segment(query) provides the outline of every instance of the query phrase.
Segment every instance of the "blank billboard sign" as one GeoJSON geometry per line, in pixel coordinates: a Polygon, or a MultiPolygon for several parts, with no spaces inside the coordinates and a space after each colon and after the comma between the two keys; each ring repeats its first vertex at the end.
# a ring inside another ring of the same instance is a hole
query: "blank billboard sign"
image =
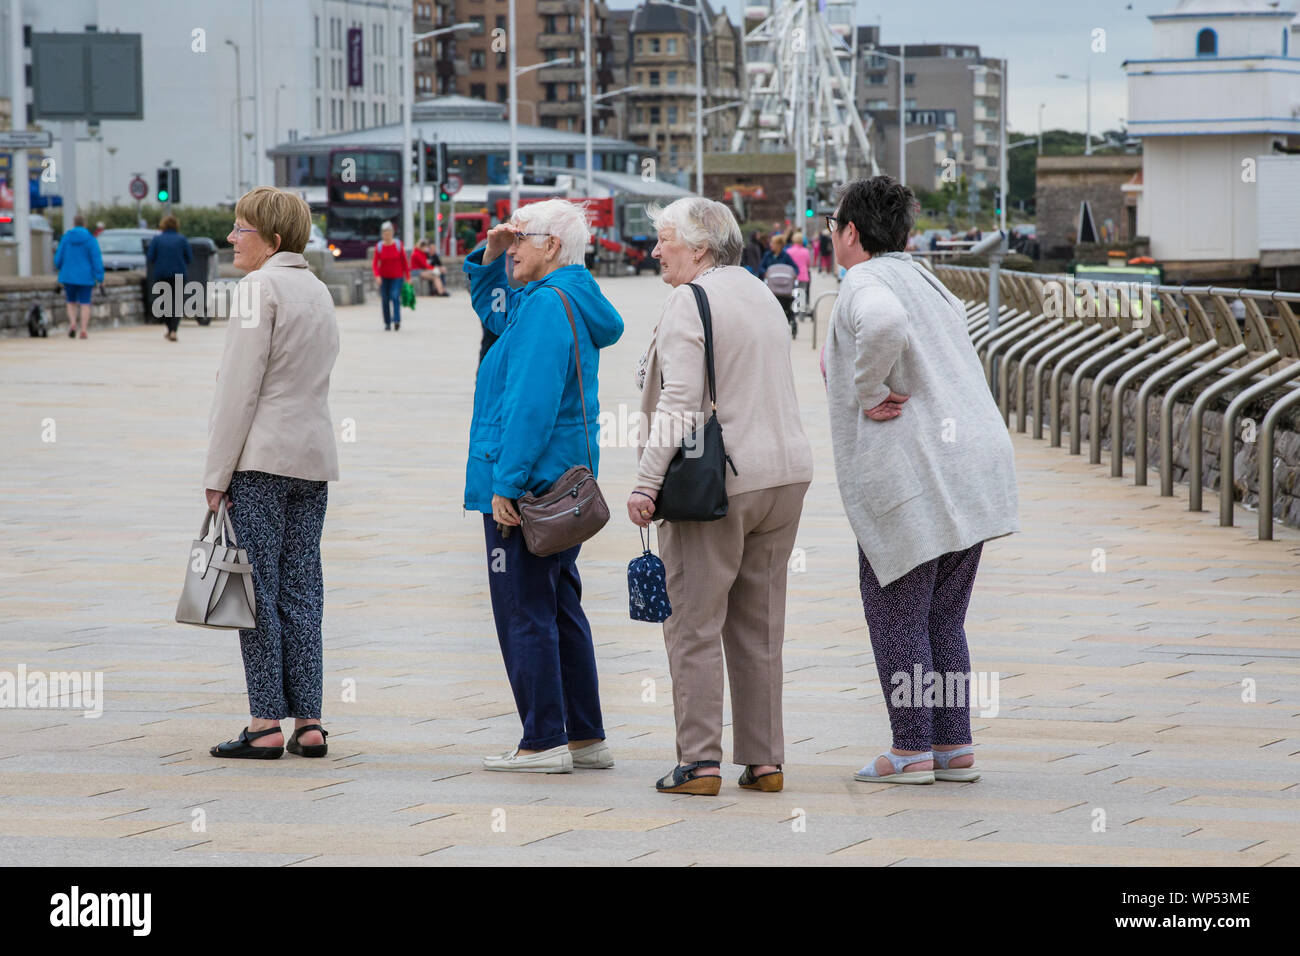
{"type": "Polygon", "coordinates": [[[137,34],[81,33],[33,33],[31,37],[33,104],[35,117],[62,120],[143,119],[141,37],[137,34]]]}

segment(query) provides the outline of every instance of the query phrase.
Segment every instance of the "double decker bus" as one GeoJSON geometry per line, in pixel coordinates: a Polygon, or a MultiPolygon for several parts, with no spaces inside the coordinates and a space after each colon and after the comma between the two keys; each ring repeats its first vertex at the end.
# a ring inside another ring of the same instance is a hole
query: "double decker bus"
{"type": "Polygon", "coordinates": [[[402,156],[400,150],[356,147],[331,149],[327,185],[326,240],[340,249],[341,258],[365,258],[379,240],[381,224],[391,221],[400,239],[402,210],[402,156]]]}

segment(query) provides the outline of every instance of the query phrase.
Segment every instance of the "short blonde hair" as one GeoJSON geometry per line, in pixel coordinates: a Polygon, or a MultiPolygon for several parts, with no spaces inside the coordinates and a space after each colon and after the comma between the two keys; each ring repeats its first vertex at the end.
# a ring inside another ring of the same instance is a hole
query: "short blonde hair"
{"type": "Polygon", "coordinates": [[[692,196],[679,199],[662,208],[652,205],[645,210],[657,232],[669,227],[691,249],[707,249],[716,265],[727,266],[739,264],[743,247],[743,239],[734,215],[729,207],[703,197],[692,196]]]}
{"type": "Polygon", "coordinates": [[[804,235],[802,231],[796,231],[791,238],[794,245],[802,245],[804,241],[804,235]]]}
{"type": "Polygon", "coordinates": [[[276,235],[280,236],[277,251],[303,252],[310,236],[311,216],[307,203],[298,195],[268,186],[259,186],[242,195],[235,206],[235,218],[241,218],[257,231],[260,237],[270,245],[276,247],[276,235]]]}

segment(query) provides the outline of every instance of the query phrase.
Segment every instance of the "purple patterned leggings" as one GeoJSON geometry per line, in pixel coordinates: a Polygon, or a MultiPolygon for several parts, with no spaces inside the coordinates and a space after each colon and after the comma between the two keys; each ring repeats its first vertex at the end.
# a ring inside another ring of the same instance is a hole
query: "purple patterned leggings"
{"type": "Polygon", "coordinates": [[[859,548],[860,588],[879,677],[888,709],[894,749],[924,751],[934,746],[971,744],[969,693],[969,654],[963,625],[982,549],[982,541],[967,549],[946,554],[917,566],[882,589],[864,553],[859,548]],[[938,693],[927,693],[928,685],[937,685],[938,693]]]}

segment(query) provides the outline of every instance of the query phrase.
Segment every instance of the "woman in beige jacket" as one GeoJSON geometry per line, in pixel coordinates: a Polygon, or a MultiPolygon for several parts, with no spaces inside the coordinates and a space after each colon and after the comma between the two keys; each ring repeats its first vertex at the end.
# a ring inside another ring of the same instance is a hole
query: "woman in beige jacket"
{"type": "Polygon", "coordinates": [[[242,196],[235,208],[235,223],[228,240],[234,248],[234,265],[247,273],[235,292],[210,418],[205,485],[209,507],[215,512],[225,498],[239,544],[252,564],[257,629],[239,631],[252,719],[236,739],[210,748],[214,757],[274,759],[286,748],[279,722],[293,716],[296,725],[286,749],[302,756],[321,757],[327,750],[321,719],[323,587],[320,548],[329,481],[338,479],[337,454],[328,402],[329,379],[338,351],[338,333],[331,293],[309,269],[303,253],[312,225],[307,203],[292,194],[263,185],[242,196]]]}
{"type": "Polygon", "coordinates": [[[703,324],[690,283],[697,284],[707,295],[712,319],[718,420],[734,471],[726,472],[727,514],[716,521],[661,522],[660,537],[672,615],[663,623],[673,690],[678,766],[655,785],[661,792],[717,795],[721,782],[724,650],[731,688],[734,762],[745,766],[740,787],[773,792],[783,788],[782,661],[787,565],[795,540],[804,496],[812,477],[812,455],[801,425],[790,358],[790,335],[780,303],[760,280],[738,265],[743,241],[731,210],[718,202],[691,196],[674,202],[653,217],[659,238],[652,255],[661,262],[664,281],[673,287],[649,347],[638,368],[642,418],[650,426],[638,441],[638,478],[627,504],[630,520],[644,528],[653,518],[664,476],[683,439],[706,420],[711,407],[706,380],[703,324]]]}

